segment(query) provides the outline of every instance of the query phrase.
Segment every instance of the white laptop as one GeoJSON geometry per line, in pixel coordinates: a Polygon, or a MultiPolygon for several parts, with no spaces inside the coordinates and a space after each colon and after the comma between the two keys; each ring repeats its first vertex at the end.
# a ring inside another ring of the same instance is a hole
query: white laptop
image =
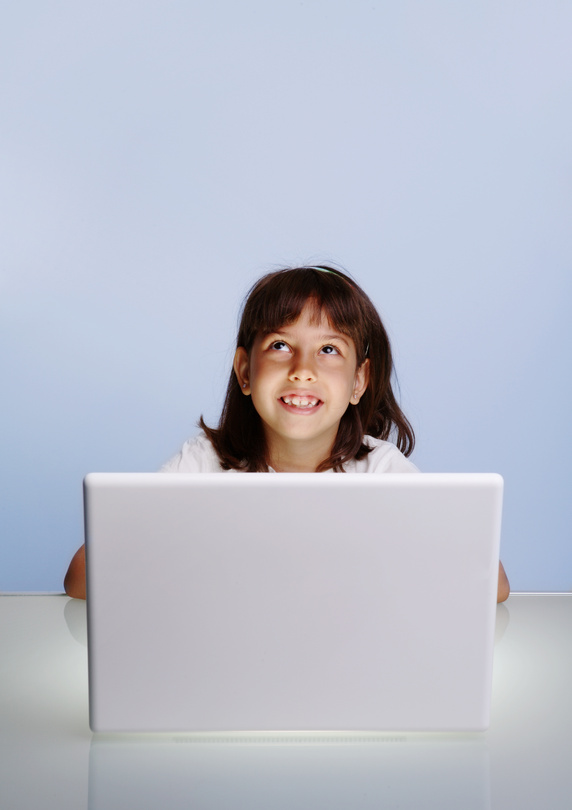
{"type": "Polygon", "coordinates": [[[84,482],[86,539],[90,725],[94,731],[242,732],[247,731],[389,731],[484,730],[489,722],[503,481],[497,474],[105,474],[89,474],[84,482]]]}

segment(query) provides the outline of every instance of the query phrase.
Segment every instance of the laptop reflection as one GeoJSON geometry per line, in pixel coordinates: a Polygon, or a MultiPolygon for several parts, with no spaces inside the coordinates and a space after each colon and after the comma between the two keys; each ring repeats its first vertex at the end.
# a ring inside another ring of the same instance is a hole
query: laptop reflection
{"type": "Polygon", "coordinates": [[[109,810],[116,807],[161,808],[165,810],[186,810],[190,807],[217,810],[241,810],[258,807],[289,810],[293,807],[327,808],[331,810],[352,807],[377,810],[381,807],[398,807],[407,810],[459,810],[490,810],[489,754],[485,739],[479,734],[344,734],[295,733],[273,734],[252,733],[236,735],[135,735],[95,736],[91,744],[89,778],[89,810],[109,810]]]}

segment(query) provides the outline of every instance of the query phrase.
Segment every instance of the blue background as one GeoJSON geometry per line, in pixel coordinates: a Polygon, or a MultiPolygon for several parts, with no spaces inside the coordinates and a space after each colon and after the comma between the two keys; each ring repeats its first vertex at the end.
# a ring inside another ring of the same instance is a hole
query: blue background
{"type": "Polygon", "coordinates": [[[404,409],[415,426],[418,444],[413,460],[425,471],[498,471],[506,478],[502,555],[514,590],[572,590],[570,467],[571,358],[572,4],[551,0],[362,2],[358,0],[135,1],[23,0],[0,13],[0,217],[1,239],[0,322],[1,435],[0,590],[59,590],[69,559],[82,540],[81,480],[88,471],[155,470],[192,434],[200,414],[216,422],[229,370],[239,304],[255,277],[282,264],[336,262],[351,272],[377,304],[392,338],[404,409]]]}

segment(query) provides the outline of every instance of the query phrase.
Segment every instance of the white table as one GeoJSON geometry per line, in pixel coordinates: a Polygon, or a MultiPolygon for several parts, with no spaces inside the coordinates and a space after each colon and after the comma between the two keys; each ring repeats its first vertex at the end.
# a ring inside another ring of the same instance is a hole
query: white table
{"type": "Polygon", "coordinates": [[[101,737],[90,734],[88,712],[85,604],[62,596],[0,596],[0,806],[6,810],[57,809],[123,810],[156,808],[163,810],[249,808],[431,808],[465,810],[548,808],[554,810],[572,807],[572,594],[513,594],[507,603],[498,607],[491,727],[483,734],[408,734],[337,737],[330,735],[219,736],[169,735],[101,737]]]}

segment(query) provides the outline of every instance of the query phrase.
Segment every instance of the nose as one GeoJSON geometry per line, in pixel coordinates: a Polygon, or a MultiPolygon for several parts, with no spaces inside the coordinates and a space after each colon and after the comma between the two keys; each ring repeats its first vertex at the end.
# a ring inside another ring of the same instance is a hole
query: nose
{"type": "Polygon", "coordinates": [[[290,381],[295,382],[312,382],[317,379],[317,375],[315,367],[309,356],[297,352],[294,356],[289,375],[288,376],[290,381]]]}

